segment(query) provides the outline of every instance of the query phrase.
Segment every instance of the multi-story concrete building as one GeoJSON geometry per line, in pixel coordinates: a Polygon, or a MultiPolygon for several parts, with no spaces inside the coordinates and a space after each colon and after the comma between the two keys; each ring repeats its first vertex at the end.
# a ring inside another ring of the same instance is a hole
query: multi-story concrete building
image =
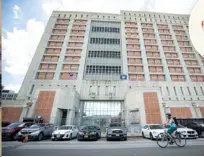
{"type": "Polygon", "coordinates": [[[119,14],[113,14],[82,12],[70,12],[54,11],[49,20],[37,49],[24,80],[17,98],[18,105],[15,106],[17,110],[22,105],[21,113],[19,116],[20,121],[25,116],[32,116],[39,115],[43,116],[45,120],[58,125],[65,124],[74,124],[79,125],[92,124],[100,126],[103,131],[110,121],[121,121],[128,127],[130,132],[140,131],[141,125],[148,123],[161,123],[165,121],[165,112],[171,112],[174,116],[182,118],[199,117],[204,117],[204,59],[196,51],[190,41],[188,30],[188,25],[189,15],[183,15],[147,12],[143,12],[123,11],[119,14]]]}

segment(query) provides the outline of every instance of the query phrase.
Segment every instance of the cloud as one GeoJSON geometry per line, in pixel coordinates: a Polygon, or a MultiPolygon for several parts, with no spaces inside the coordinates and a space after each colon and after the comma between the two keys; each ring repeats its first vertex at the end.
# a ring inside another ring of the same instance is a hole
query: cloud
{"type": "Polygon", "coordinates": [[[5,62],[5,66],[4,70],[10,74],[14,77],[24,77],[32,58],[34,54],[41,37],[44,30],[44,26],[43,23],[34,19],[31,19],[27,21],[26,29],[24,30],[15,28],[14,27],[12,32],[6,32],[6,35],[2,37],[2,57],[5,62]]]}
{"type": "Polygon", "coordinates": [[[17,94],[21,86],[21,84],[8,84],[6,85],[5,85],[4,89],[7,90],[12,90],[16,92],[17,94]]]}
{"type": "Polygon", "coordinates": [[[21,19],[23,15],[23,13],[20,7],[16,5],[13,7],[13,18],[16,19],[21,19]]]}

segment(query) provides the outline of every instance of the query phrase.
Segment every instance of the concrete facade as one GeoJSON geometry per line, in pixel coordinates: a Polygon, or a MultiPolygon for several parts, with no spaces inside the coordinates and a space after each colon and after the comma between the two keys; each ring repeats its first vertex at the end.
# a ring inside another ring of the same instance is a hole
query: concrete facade
{"type": "MultiPolygon", "coordinates": [[[[61,126],[63,117],[65,117],[66,124],[75,124],[79,126],[83,116],[84,104],[87,101],[107,101],[112,102],[117,101],[121,101],[121,119],[129,129],[129,132],[140,132],[141,126],[147,123],[160,123],[165,121],[165,112],[171,112],[176,116],[188,118],[195,117],[203,117],[204,97],[204,59],[196,51],[191,44],[188,32],[188,25],[189,15],[182,15],[147,12],[122,11],[118,14],[93,13],[83,12],[66,12],[54,11],[49,20],[44,33],[35,53],[18,95],[17,100],[23,100],[32,102],[32,106],[27,109],[22,111],[21,118],[25,116],[34,116],[36,108],[39,103],[40,92],[55,92],[52,103],[48,101],[52,98],[42,98],[43,102],[40,109],[45,109],[49,108],[49,116],[48,121],[61,126]],[[127,76],[127,80],[121,80],[119,76],[123,74],[127,76]],[[91,53],[99,53],[95,57],[91,57],[91,53]],[[113,53],[113,56],[107,57],[107,53],[113,53]],[[115,55],[118,51],[120,55],[119,59],[115,55]],[[97,27],[95,32],[93,27],[97,27]],[[180,114],[183,112],[188,112],[185,114],[180,114]]],[[[8,105],[3,103],[5,107],[8,105]]]]}

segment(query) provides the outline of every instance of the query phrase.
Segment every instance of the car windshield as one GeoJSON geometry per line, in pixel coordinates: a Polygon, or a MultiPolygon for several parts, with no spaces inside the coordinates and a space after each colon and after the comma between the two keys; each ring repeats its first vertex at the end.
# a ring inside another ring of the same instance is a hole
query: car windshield
{"type": "Polygon", "coordinates": [[[19,127],[19,125],[23,124],[21,123],[10,123],[12,124],[8,125],[8,127],[19,127]]]}
{"type": "Polygon", "coordinates": [[[60,126],[58,130],[71,130],[73,128],[70,126],[61,126],[61,128],[60,126]]]}
{"type": "Polygon", "coordinates": [[[45,126],[42,124],[34,124],[33,126],[32,124],[30,128],[37,128],[45,126]]]}
{"type": "Polygon", "coordinates": [[[95,130],[97,128],[94,126],[84,126],[86,127],[82,127],[81,130],[95,130]]]}
{"type": "Polygon", "coordinates": [[[110,124],[110,127],[121,127],[123,126],[119,123],[114,123],[110,124]]]}
{"type": "Polygon", "coordinates": [[[149,125],[150,129],[162,129],[164,128],[160,125],[149,125]]]}

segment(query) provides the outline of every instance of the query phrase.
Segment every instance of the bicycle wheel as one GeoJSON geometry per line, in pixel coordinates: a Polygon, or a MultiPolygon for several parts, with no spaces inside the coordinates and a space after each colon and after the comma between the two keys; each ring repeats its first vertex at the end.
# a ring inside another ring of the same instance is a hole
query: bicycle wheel
{"type": "Polygon", "coordinates": [[[174,138],[176,145],[180,147],[184,147],[186,144],[186,139],[184,135],[183,135],[179,132],[178,131],[175,135],[175,138],[174,138]]]}
{"type": "Polygon", "coordinates": [[[158,143],[159,147],[164,148],[166,148],[169,142],[168,143],[168,138],[166,134],[162,133],[160,133],[157,137],[157,145],[158,143]]]}

